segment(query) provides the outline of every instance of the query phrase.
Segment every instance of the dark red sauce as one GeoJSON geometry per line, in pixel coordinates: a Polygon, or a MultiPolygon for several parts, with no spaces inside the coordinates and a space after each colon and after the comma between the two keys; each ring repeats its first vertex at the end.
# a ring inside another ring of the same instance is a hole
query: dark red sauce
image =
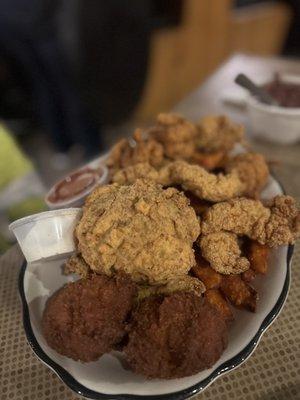
{"type": "Polygon", "coordinates": [[[48,200],[54,203],[70,199],[74,197],[94,185],[101,175],[101,171],[97,171],[89,168],[85,168],[71,174],[57,184],[56,184],[52,193],[48,198],[48,200]]]}
{"type": "Polygon", "coordinates": [[[269,94],[276,100],[277,100],[280,106],[288,108],[300,108],[300,84],[289,83],[287,82],[283,82],[277,74],[273,81],[265,85],[264,87],[269,94]]]}

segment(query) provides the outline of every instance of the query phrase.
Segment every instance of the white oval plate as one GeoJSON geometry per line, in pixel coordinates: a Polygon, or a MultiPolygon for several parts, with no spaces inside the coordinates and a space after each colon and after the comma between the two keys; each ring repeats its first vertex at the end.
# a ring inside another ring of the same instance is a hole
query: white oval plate
{"type": "MultiPolygon", "coordinates": [[[[294,246],[283,246],[272,251],[269,260],[269,270],[267,276],[257,278],[254,285],[260,296],[257,312],[253,313],[241,310],[235,310],[235,320],[230,330],[228,346],[220,359],[212,368],[187,378],[168,380],[147,380],[122,367],[121,363],[122,357],[121,353],[115,352],[104,356],[97,361],[85,364],[80,363],[59,355],[47,345],[41,332],[41,319],[46,300],[66,282],[74,280],[75,276],[63,276],[61,269],[64,259],[22,264],[19,280],[19,287],[23,308],[23,321],[27,339],[37,357],[57,374],[72,390],[85,397],[93,399],[113,399],[124,400],[144,398],[154,400],[179,400],[188,398],[202,391],[217,378],[241,365],[254,351],[262,335],[275,319],[281,310],[287,297],[290,283],[290,264],[294,246]]],[[[283,192],[278,182],[271,177],[262,197],[268,198],[283,192]]]]}

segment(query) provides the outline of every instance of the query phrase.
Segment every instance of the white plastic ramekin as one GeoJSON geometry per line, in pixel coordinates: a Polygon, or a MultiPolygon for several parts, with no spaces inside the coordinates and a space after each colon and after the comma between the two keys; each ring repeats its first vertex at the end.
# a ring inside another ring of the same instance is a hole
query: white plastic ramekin
{"type": "MultiPolygon", "coordinates": [[[[260,102],[252,96],[248,96],[247,103],[247,107],[251,129],[254,136],[263,138],[269,141],[284,144],[289,144],[294,143],[300,140],[300,108],[291,108],[267,105],[260,102]]],[[[282,77],[282,80],[291,83],[300,84],[299,76],[286,75],[282,77]]]]}
{"type": "Polygon", "coordinates": [[[80,208],[70,208],[68,209],[54,210],[28,216],[15,221],[9,225],[9,229],[13,232],[27,261],[30,262],[55,257],[75,251],[74,234],[74,230],[77,223],[81,217],[82,211],[80,208]]]}
{"type": "MultiPolygon", "coordinates": [[[[108,171],[107,167],[103,164],[96,164],[96,160],[94,162],[87,165],[87,166],[93,169],[99,173],[99,177],[92,186],[90,186],[85,190],[76,195],[71,197],[67,199],[54,202],[51,201],[51,196],[55,189],[65,178],[61,179],[60,181],[56,182],[54,186],[50,189],[45,198],[46,203],[50,209],[57,209],[75,207],[79,207],[83,205],[85,199],[97,186],[102,185],[107,183],[108,179],[108,171]]],[[[71,174],[77,171],[83,170],[87,167],[83,167],[77,170],[70,173],[71,174]]]]}

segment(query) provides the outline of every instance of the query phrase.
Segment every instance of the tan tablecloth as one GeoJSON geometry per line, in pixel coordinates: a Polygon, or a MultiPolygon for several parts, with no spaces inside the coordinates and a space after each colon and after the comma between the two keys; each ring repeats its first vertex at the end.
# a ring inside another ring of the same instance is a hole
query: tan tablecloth
{"type": "MultiPolygon", "coordinates": [[[[276,400],[300,399],[300,247],[298,246],[294,253],[292,273],[292,284],[288,299],[282,313],[263,337],[254,354],[240,367],[226,376],[221,377],[201,394],[196,399],[232,400],[239,399],[248,400],[253,399],[276,400]]],[[[17,281],[22,259],[19,249],[15,246],[0,258],[0,400],[12,400],[47,400],[78,399],[82,398],[76,395],[62,383],[56,375],[39,361],[34,355],[26,341],[22,325],[21,306],[18,294],[17,281]]]]}

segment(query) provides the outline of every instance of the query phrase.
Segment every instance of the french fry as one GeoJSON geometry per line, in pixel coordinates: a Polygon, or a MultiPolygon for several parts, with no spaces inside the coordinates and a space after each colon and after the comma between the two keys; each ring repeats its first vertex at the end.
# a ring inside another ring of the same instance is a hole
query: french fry
{"type": "Polygon", "coordinates": [[[193,275],[203,282],[207,290],[208,289],[219,288],[221,284],[222,280],[222,275],[212,269],[207,261],[200,255],[196,253],[196,266],[192,267],[192,271],[193,275]]]}
{"type": "Polygon", "coordinates": [[[223,277],[222,282],[220,288],[221,291],[234,306],[240,307],[246,309],[250,311],[255,312],[257,304],[258,296],[257,292],[249,285],[243,281],[240,275],[228,275],[223,277]]]}
{"type": "Polygon", "coordinates": [[[225,157],[225,152],[223,151],[217,151],[212,153],[208,153],[196,151],[193,155],[190,161],[195,163],[203,167],[208,170],[212,170],[222,165],[225,157]]]}
{"type": "Polygon", "coordinates": [[[246,246],[246,256],[248,259],[250,263],[251,269],[253,269],[256,273],[265,275],[267,273],[268,265],[269,247],[265,245],[263,245],[255,241],[250,241],[246,246]]]}
{"type": "Polygon", "coordinates": [[[204,294],[204,295],[209,303],[218,310],[225,320],[229,322],[234,320],[233,314],[229,305],[227,301],[218,289],[208,289],[204,294]]]}

